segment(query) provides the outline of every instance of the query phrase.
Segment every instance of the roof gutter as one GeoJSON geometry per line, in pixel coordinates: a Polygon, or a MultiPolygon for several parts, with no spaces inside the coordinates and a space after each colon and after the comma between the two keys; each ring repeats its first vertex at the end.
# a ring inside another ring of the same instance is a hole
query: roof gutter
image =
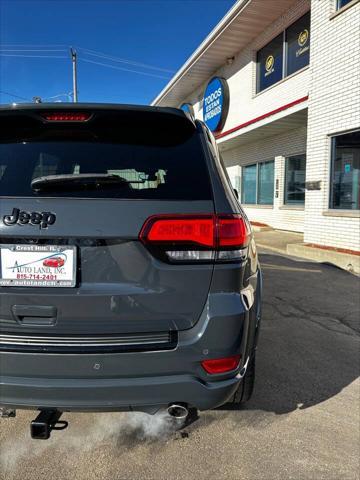
{"type": "Polygon", "coordinates": [[[200,45],[184,64],[176,73],[170,81],[159,94],[151,103],[151,105],[157,105],[170,91],[188,72],[195,63],[218,38],[223,32],[243,11],[252,0],[238,0],[235,4],[200,45]]]}

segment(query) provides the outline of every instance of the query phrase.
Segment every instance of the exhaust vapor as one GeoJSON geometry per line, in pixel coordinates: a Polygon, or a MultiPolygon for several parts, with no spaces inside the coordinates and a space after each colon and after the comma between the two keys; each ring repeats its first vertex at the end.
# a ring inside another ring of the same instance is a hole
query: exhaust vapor
{"type": "MultiPolygon", "coordinates": [[[[21,463],[30,457],[42,455],[46,450],[54,448],[64,453],[75,450],[80,453],[96,449],[102,444],[111,442],[115,444],[127,445],[131,449],[141,442],[168,441],[184,423],[186,419],[180,419],[170,416],[165,409],[153,415],[140,412],[86,414],[86,417],[76,413],[77,418],[71,419],[76,415],[67,413],[63,415],[69,420],[69,428],[64,431],[54,431],[49,440],[33,440],[30,436],[28,419],[25,423],[23,417],[21,420],[26,428],[22,429],[21,434],[4,440],[0,447],[0,470],[4,472],[13,473],[21,463]]],[[[5,421],[16,422],[16,420],[3,420],[5,421]]]]}

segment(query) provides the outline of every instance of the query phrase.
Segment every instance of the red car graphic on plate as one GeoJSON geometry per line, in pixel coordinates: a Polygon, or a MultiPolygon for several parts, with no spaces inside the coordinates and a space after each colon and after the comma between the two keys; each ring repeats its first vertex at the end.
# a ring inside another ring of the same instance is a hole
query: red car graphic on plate
{"type": "Polygon", "coordinates": [[[65,262],[64,258],[60,257],[52,257],[45,259],[43,262],[43,266],[50,267],[54,267],[54,268],[58,267],[62,267],[65,263],[65,262]]]}

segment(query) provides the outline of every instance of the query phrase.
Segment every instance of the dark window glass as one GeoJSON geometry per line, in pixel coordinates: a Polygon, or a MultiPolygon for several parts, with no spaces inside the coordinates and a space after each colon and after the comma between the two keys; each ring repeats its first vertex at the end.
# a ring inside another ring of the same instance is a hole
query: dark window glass
{"type": "Polygon", "coordinates": [[[242,203],[247,204],[256,204],[257,176],[257,164],[243,167],[242,172],[242,203]]]}
{"type": "Polygon", "coordinates": [[[337,136],[332,138],[332,168],[331,195],[330,208],[339,209],[343,209],[360,210],[360,130],[352,133],[337,136]]]}
{"type": "Polygon", "coordinates": [[[0,180],[1,180],[4,174],[6,169],[6,165],[1,165],[0,163],[0,180]]]}
{"type": "Polygon", "coordinates": [[[310,12],[309,12],[292,25],[286,30],[286,52],[287,76],[301,69],[309,64],[310,44],[310,12]]]}
{"type": "Polygon", "coordinates": [[[290,157],[286,159],[285,168],[285,185],[284,204],[304,204],[305,198],[305,186],[306,164],[306,158],[305,154],[290,157]]]}
{"type": "Polygon", "coordinates": [[[259,164],[258,183],[258,204],[273,204],[274,192],[274,161],[269,161],[271,162],[267,162],[259,164]]]}
{"type": "Polygon", "coordinates": [[[339,9],[350,3],[350,2],[354,0],[338,0],[337,7],[339,9]]]}
{"type": "Polygon", "coordinates": [[[108,198],[165,199],[212,199],[207,169],[199,137],[196,133],[179,143],[170,145],[149,145],[121,142],[97,139],[93,141],[80,139],[60,141],[54,138],[43,141],[23,141],[15,143],[0,143],[0,196],[28,196],[108,198]],[[122,183],[84,187],[73,185],[66,188],[53,186],[37,193],[32,192],[31,181],[36,177],[61,174],[109,174],[121,177],[122,183]]]}
{"type": "Polygon", "coordinates": [[[281,80],[283,76],[283,34],[281,34],[260,50],[257,52],[257,66],[258,72],[257,79],[258,77],[257,92],[261,91],[281,80]]]}

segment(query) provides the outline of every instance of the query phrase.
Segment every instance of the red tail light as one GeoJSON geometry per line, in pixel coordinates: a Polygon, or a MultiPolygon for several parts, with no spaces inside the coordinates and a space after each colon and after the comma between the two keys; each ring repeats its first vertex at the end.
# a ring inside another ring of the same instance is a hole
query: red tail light
{"type": "Polygon", "coordinates": [[[244,219],[241,215],[170,215],[161,215],[148,218],[141,230],[139,237],[145,243],[190,244],[194,244],[213,249],[230,248],[237,248],[246,246],[248,242],[249,233],[247,225],[244,219]]]}
{"type": "Polygon", "coordinates": [[[202,361],[201,364],[205,371],[210,374],[217,374],[229,372],[236,369],[239,365],[240,360],[242,355],[236,355],[228,357],[216,359],[211,359],[202,361]]]}
{"type": "Polygon", "coordinates": [[[210,247],[214,247],[215,235],[214,221],[212,216],[184,216],[179,215],[175,216],[160,216],[150,217],[145,223],[140,233],[140,239],[147,243],[179,243],[184,244],[191,243],[210,247]]]}
{"type": "Polygon", "coordinates": [[[248,228],[244,219],[240,216],[231,215],[233,216],[219,216],[218,219],[217,227],[218,247],[234,247],[243,246],[247,244],[249,235],[248,228]]]}
{"type": "Polygon", "coordinates": [[[46,120],[50,122],[84,122],[90,119],[91,115],[91,113],[81,112],[53,112],[49,113],[46,113],[41,116],[46,120]]]}

